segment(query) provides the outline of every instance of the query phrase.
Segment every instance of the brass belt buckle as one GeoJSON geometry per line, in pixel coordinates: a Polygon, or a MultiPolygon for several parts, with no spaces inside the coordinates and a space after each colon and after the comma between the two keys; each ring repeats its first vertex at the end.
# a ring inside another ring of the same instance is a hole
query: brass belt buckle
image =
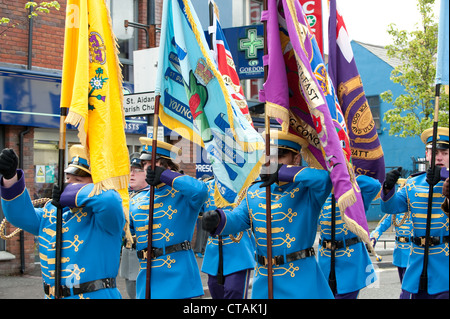
{"type": "Polygon", "coordinates": [[[332,248],[332,241],[330,240],[331,241],[326,241],[325,244],[325,248],[331,250],[332,248]]]}
{"type": "Polygon", "coordinates": [[[49,291],[48,296],[55,296],[53,297],[57,296],[55,294],[55,286],[49,286],[49,291]]]}
{"type": "Polygon", "coordinates": [[[425,246],[426,244],[426,237],[421,237],[421,246],[425,246]]]}
{"type": "MultiPolygon", "coordinates": [[[[263,260],[263,264],[266,268],[268,265],[268,258],[266,256],[262,256],[263,260]]],[[[272,258],[272,265],[277,265],[276,263],[276,259],[274,258],[272,258]]]]}

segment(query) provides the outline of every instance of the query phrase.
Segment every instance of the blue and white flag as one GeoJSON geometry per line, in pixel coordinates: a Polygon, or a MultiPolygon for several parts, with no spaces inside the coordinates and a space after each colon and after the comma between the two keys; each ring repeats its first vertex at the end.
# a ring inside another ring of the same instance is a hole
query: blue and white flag
{"type": "Polygon", "coordinates": [[[160,96],[160,107],[159,116],[162,124],[186,138],[203,147],[207,150],[209,160],[212,166],[216,182],[215,189],[215,199],[218,207],[233,204],[240,193],[258,177],[264,148],[264,141],[244,116],[229,93],[210,51],[199,21],[190,0],[164,0],[158,71],[155,94],[160,96]]]}
{"type": "Polygon", "coordinates": [[[449,85],[449,8],[449,0],[441,0],[440,11],[440,16],[438,34],[438,47],[437,54],[436,77],[436,84],[440,84],[449,85]]]}

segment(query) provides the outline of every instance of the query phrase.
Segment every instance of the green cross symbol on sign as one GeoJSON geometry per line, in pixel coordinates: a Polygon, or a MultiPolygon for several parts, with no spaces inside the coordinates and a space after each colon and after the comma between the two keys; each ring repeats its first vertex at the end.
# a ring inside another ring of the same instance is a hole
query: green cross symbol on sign
{"type": "Polygon", "coordinates": [[[244,51],[245,49],[245,53],[246,59],[253,59],[257,58],[257,50],[259,49],[263,49],[264,47],[264,38],[260,36],[259,38],[257,35],[257,29],[247,29],[247,38],[243,38],[239,40],[239,49],[240,51],[244,51]]]}

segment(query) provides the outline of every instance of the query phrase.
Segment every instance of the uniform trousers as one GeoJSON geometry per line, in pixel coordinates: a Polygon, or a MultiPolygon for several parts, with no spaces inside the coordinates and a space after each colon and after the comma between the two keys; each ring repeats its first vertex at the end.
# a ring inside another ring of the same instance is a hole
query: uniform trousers
{"type": "Polygon", "coordinates": [[[443,292],[435,294],[429,294],[426,292],[420,292],[411,294],[411,299],[449,299],[449,291],[444,291],[446,292],[443,292]]]}
{"type": "Polygon", "coordinates": [[[218,284],[217,276],[208,275],[208,285],[211,296],[214,299],[248,299],[248,288],[251,270],[252,269],[247,269],[224,276],[224,284],[222,285],[218,284]]]}
{"type": "Polygon", "coordinates": [[[359,292],[359,290],[356,291],[348,293],[340,294],[336,294],[334,295],[335,299],[357,299],[359,292]]]}

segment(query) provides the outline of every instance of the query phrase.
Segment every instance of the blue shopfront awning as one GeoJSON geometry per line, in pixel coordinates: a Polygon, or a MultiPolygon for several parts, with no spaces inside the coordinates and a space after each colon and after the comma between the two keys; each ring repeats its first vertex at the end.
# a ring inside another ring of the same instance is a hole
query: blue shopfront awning
{"type": "Polygon", "coordinates": [[[0,68],[0,123],[7,125],[17,125],[54,128],[59,128],[59,107],[61,84],[61,76],[31,71],[0,68]]]}
{"type": "MultiPolygon", "coordinates": [[[[0,68],[0,124],[9,125],[27,126],[47,128],[59,128],[60,122],[61,75],[41,72],[18,69],[4,68],[0,68]]],[[[135,117],[126,119],[126,133],[133,134],[146,134],[147,121],[146,117],[135,117]]],[[[129,83],[124,83],[124,89],[129,93],[133,93],[133,85],[129,83]]]]}

